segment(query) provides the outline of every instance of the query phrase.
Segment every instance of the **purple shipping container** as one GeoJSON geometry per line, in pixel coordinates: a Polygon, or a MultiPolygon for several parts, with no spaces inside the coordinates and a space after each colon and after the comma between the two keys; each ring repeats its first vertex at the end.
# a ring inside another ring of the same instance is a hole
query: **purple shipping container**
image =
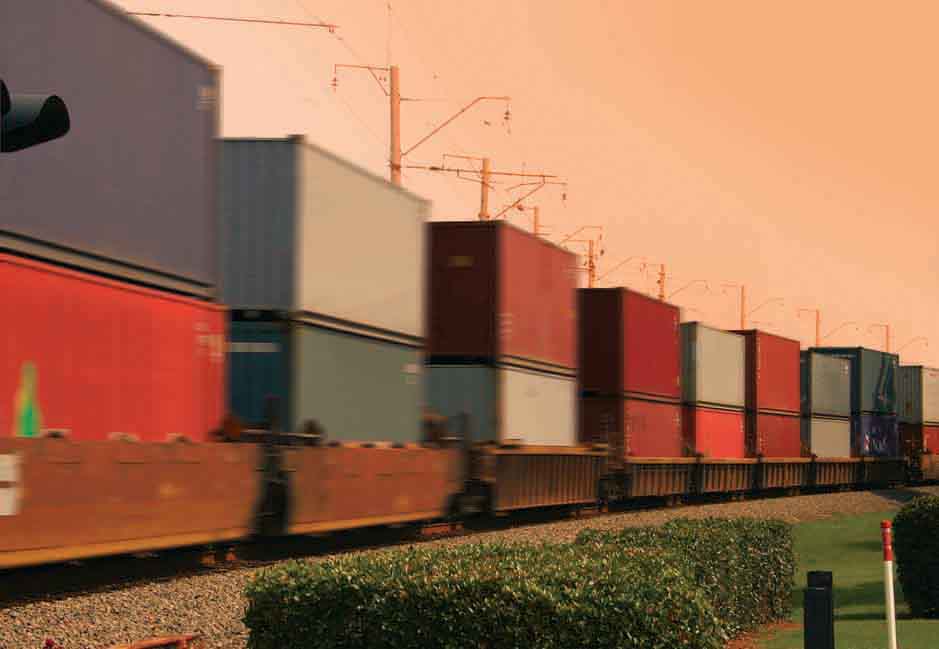
{"type": "Polygon", "coordinates": [[[851,421],[852,437],[852,456],[899,457],[899,440],[898,417],[893,415],[861,414],[853,416],[851,421]]]}
{"type": "Polygon", "coordinates": [[[218,273],[216,212],[219,69],[105,0],[32,0],[0,3],[0,24],[8,26],[0,43],[1,74],[12,93],[55,93],[68,104],[72,129],[63,138],[10,155],[0,156],[0,247],[51,261],[197,295],[212,296],[218,273]]]}

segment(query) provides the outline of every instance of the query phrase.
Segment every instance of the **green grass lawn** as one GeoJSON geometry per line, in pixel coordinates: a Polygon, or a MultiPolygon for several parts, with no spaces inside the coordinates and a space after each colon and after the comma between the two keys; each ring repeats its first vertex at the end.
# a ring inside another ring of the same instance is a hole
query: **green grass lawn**
{"type": "MultiPolygon", "coordinates": [[[[882,512],[799,524],[795,528],[796,551],[799,563],[792,621],[801,625],[803,618],[802,603],[807,571],[824,570],[833,572],[834,585],[836,649],[883,649],[887,646],[882,556],[880,534],[880,521],[893,518],[894,512],[882,512]]],[[[939,620],[932,621],[907,619],[909,615],[899,584],[895,582],[898,621],[897,636],[899,649],[936,649],[939,645],[939,620]]],[[[760,641],[760,649],[803,649],[803,631],[801,627],[795,630],[783,631],[760,641]]]]}

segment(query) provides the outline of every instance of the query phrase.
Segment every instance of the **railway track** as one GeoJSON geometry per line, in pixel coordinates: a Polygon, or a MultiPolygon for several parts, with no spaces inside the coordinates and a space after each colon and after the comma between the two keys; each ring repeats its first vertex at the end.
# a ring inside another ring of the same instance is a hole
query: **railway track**
{"type": "MultiPolygon", "coordinates": [[[[776,499],[799,494],[787,489],[774,492],[731,494],[709,494],[681,497],[636,499],[602,508],[595,506],[545,508],[513,514],[484,515],[458,520],[344,531],[315,536],[277,537],[215,547],[184,548],[161,552],[127,555],[9,570],[3,576],[4,589],[0,593],[0,610],[29,603],[53,601],[79,595],[92,594],[209,573],[264,566],[286,560],[337,555],[468,536],[529,526],[535,526],[575,519],[590,519],[658,509],[692,508],[701,505],[739,501],[776,499]]],[[[800,490],[804,495],[871,490],[860,488],[817,489],[800,490]]]]}

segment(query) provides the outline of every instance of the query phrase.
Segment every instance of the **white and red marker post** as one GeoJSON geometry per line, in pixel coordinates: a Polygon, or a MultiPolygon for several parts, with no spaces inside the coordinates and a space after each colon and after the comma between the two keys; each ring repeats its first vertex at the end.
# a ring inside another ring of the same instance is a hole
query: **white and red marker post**
{"type": "Polygon", "coordinates": [[[890,521],[884,520],[881,524],[883,544],[884,572],[886,599],[886,607],[888,631],[888,649],[897,649],[895,604],[894,593],[894,582],[892,536],[892,529],[890,521]]]}

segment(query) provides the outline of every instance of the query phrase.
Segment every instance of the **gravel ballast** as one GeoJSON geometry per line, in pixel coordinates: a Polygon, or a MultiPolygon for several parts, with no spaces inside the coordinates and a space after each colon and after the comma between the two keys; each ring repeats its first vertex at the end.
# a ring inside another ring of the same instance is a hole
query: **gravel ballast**
{"type": "MultiPolygon", "coordinates": [[[[208,649],[245,649],[248,631],[241,622],[245,604],[243,590],[257,568],[241,568],[134,586],[108,592],[75,596],[55,601],[19,605],[0,610],[0,649],[41,649],[46,638],[51,638],[65,649],[90,649],[154,637],[185,633],[199,633],[208,649]]],[[[696,518],[709,516],[779,518],[793,523],[826,518],[831,516],[895,510],[915,495],[925,493],[939,495],[939,486],[884,491],[852,492],[746,501],[631,512],[508,529],[427,542],[441,544],[455,544],[497,540],[526,541],[571,541],[583,528],[614,529],[630,525],[656,525],[678,517],[696,518]]],[[[312,562],[326,557],[313,557],[312,562]]]]}

